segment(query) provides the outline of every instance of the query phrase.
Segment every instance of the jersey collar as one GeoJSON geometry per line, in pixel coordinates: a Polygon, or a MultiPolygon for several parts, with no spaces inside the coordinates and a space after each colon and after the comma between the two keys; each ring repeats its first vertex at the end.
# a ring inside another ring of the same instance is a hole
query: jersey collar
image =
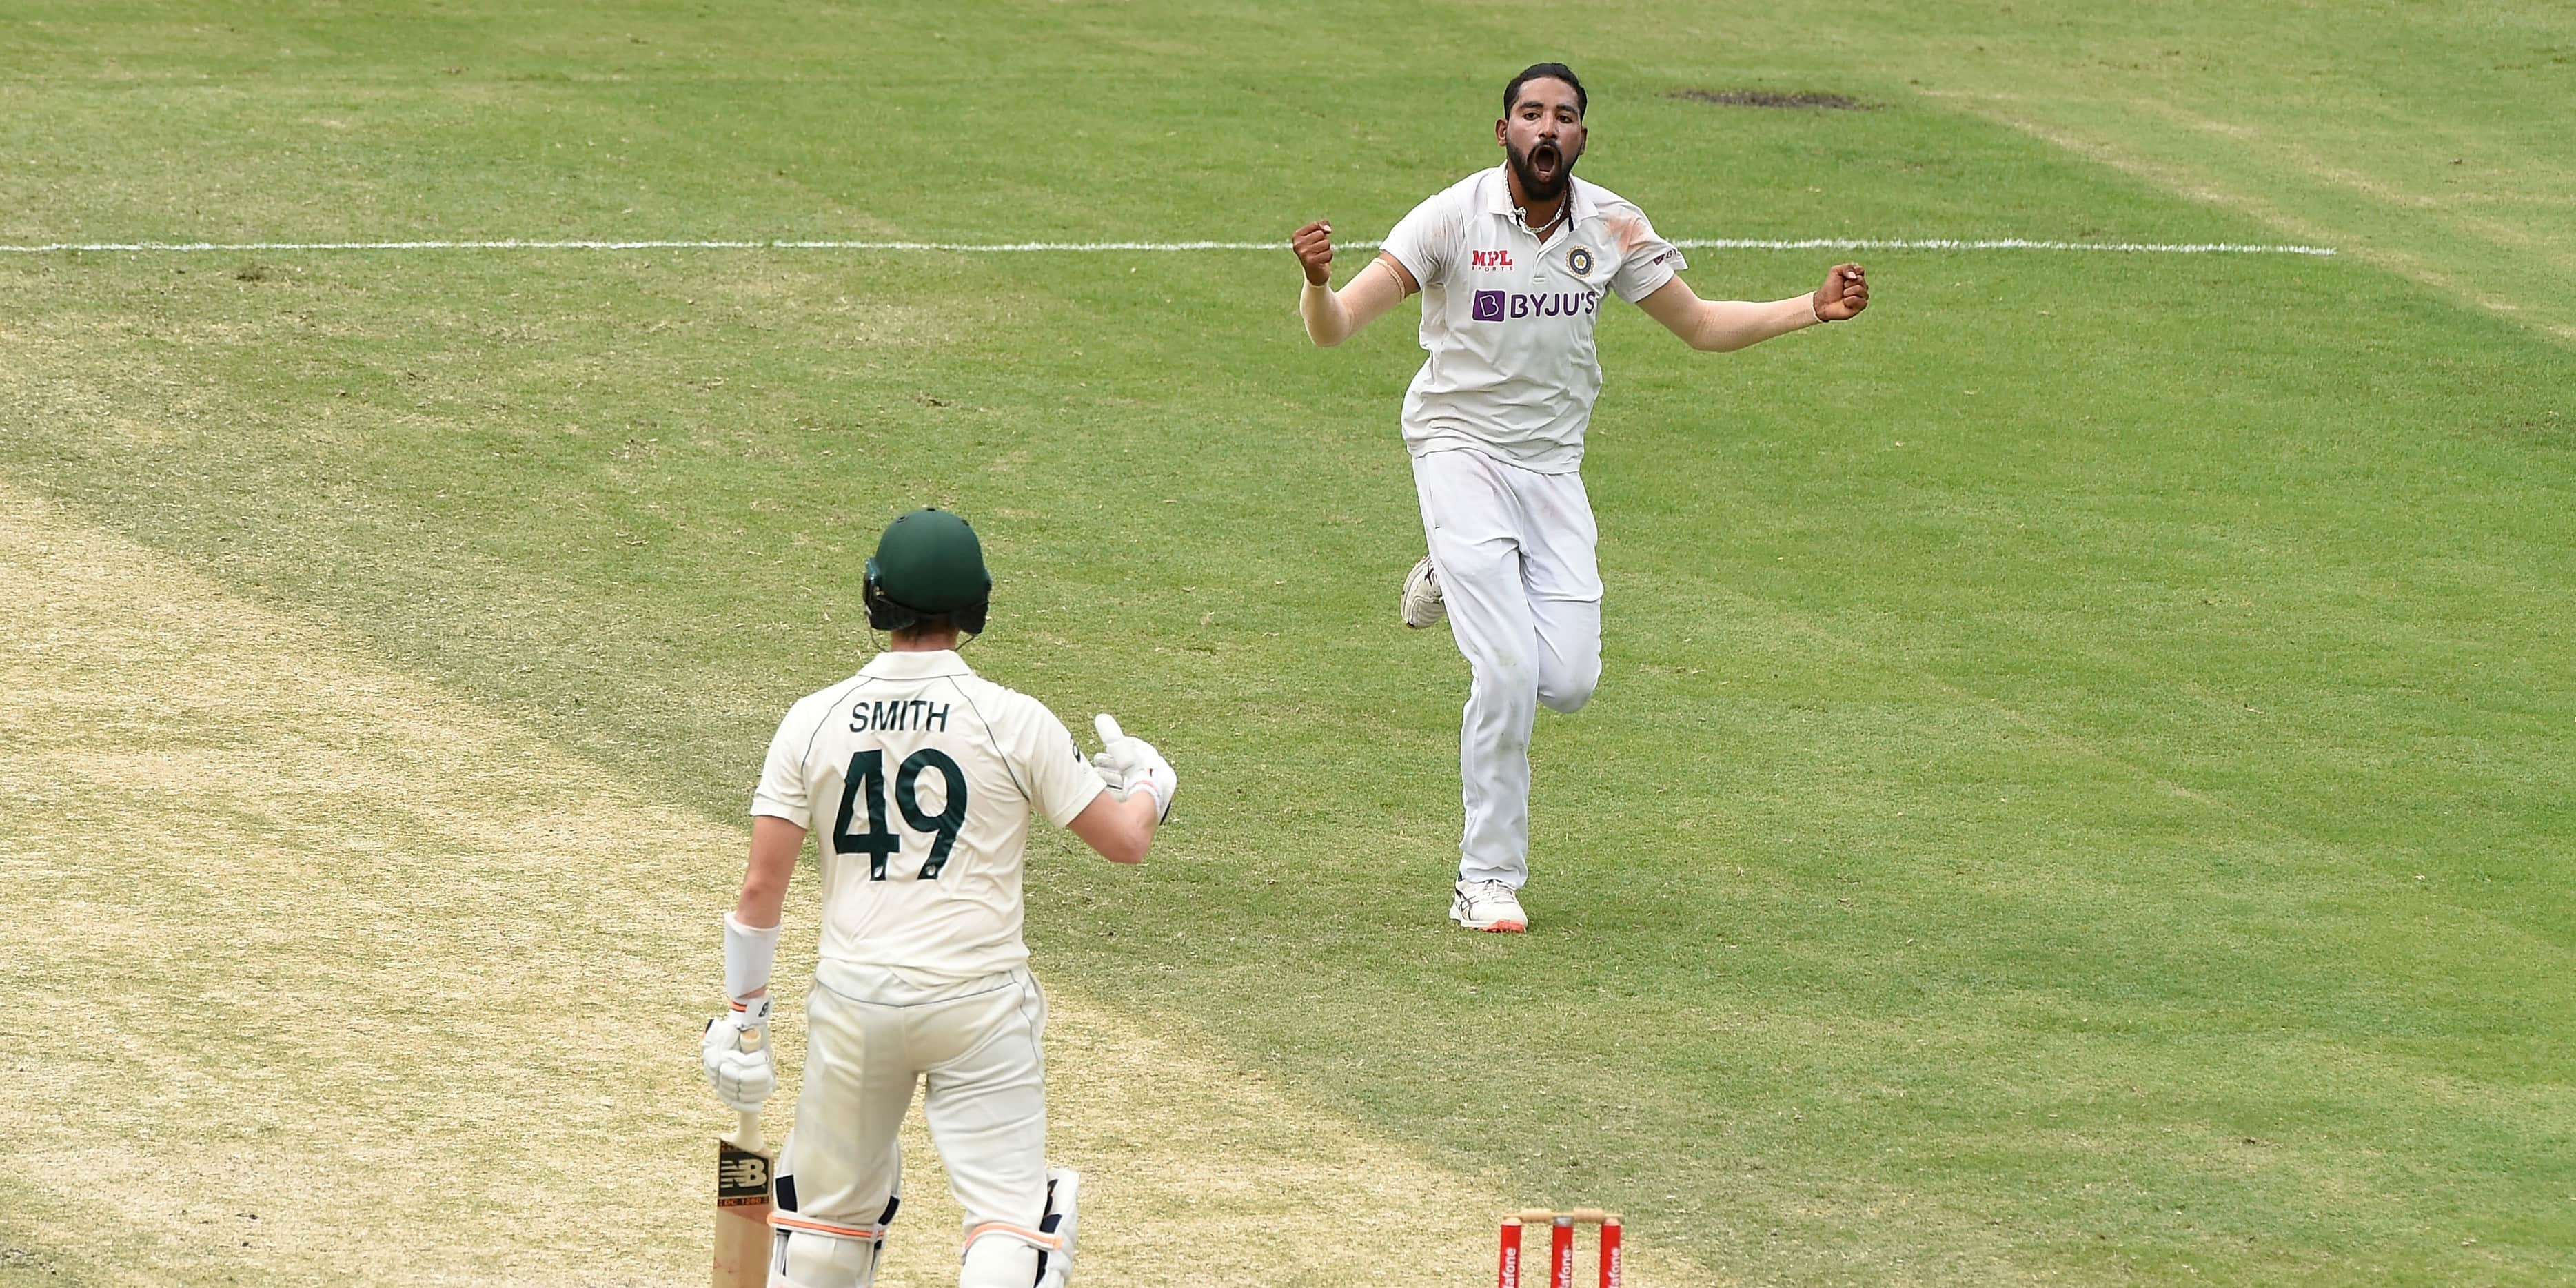
{"type": "Polygon", "coordinates": [[[886,652],[879,653],[862,668],[860,674],[873,678],[902,680],[971,675],[971,670],[955,650],[886,652]]]}
{"type": "MultiPolygon", "coordinates": [[[[1483,185],[1488,212],[1509,220],[1514,214],[1506,162],[1484,172],[1483,185]]],[[[1568,175],[1571,209],[1567,222],[1569,226],[1594,215],[1595,207],[1586,182],[1568,175]]]]}

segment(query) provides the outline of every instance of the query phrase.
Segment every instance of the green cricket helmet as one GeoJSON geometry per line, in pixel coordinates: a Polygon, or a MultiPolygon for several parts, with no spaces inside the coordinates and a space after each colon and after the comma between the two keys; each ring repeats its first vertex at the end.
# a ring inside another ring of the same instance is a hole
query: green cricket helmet
{"type": "Polygon", "coordinates": [[[986,624],[991,584],[976,534],[963,517],[935,508],[923,508],[899,516],[884,530],[875,553],[865,564],[865,602],[871,628],[892,631],[909,629],[928,617],[942,616],[966,635],[980,634],[986,624]]]}

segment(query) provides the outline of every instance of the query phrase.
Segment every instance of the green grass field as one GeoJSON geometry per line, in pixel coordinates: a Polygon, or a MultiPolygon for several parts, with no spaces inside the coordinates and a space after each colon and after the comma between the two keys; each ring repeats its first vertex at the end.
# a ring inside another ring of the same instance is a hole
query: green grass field
{"type": "MultiPolygon", "coordinates": [[[[2565,4],[2085,5],[1538,6],[97,4],[25,0],[0,22],[0,243],[544,238],[1270,240],[1319,215],[1361,239],[1491,156],[1495,98],[1522,63],[1562,56],[1592,88],[1590,177],[1641,203],[1668,236],[2308,243],[2335,256],[1873,251],[1868,316],[1730,356],[1693,355],[1632,309],[1609,309],[1587,478],[1603,530],[1607,672],[1594,705],[1538,729],[1530,936],[1463,936],[1446,925],[1464,665],[1446,636],[1393,625],[1395,584],[1422,547],[1395,405],[1418,359],[1408,307],[1340,351],[1305,343],[1286,252],[988,254],[795,250],[0,253],[0,490],[146,550],[546,747],[563,779],[624,782],[730,839],[784,705],[865,660],[856,569],[891,514],[936,502],[977,520],[1001,586],[973,663],[1070,718],[1113,710],[1181,768],[1178,820],[1144,873],[1108,870],[1051,835],[1032,859],[1030,932],[1041,976],[1402,1153],[1530,1202],[1606,1204],[1705,1281],[1769,1284],[2562,1284],[2576,1280],[2576,613],[2576,134],[2576,12],[2565,4]],[[1846,93],[1863,111],[1716,107],[1681,90],[1846,93]]],[[[40,756],[7,771],[0,904],[48,932],[0,948],[0,991],[25,1039],[58,999],[200,986],[82,940],[95,914],[182,924],[205,910],[121,873],[165,818],[151,789],[84,805],[94,847],[40,843],[69,774],[40,756]]],[[[111,1229],[63,1235],[84,1200],[76,1140],[24,1137],[0,1192],[0,1283],[263,1281],[319,1272],[225,1247],[134,1268],[111,1229]]],[[[656,962],[669,995],[716,997],[715,923],[740,861],[594,818],[593,880],[694,881],[709,933],[656,962]]],[[[1837,251],[1701,251],[1688,277],[1703,295],[1769,299],[1810,288],[1837,251]]],[[[15,1128],[41,1128],[66,1053],[0,1043],[15,1128]]],[[[713,1103],[678,1077],[651,1111],[711,1132],[713,1103]]],[[[26,680],[79,668],[12,616],[26,680]]],[[[1402,1282],[1479,1282],[1478,1263],[1380,1266],[1402,1282]]],[[[687,1075],[695,1047],[677,1027],[649,1056],[687,1075]]],[[[150,722],[86,740],[149,748],[150,722]]]]}

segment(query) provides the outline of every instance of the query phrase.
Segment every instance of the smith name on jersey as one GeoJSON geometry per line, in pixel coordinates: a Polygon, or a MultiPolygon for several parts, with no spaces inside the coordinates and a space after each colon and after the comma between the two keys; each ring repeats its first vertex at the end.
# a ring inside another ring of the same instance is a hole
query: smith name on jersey
{"type": "Polygon", "coordinates": [[[928,984],[977,979],[1020,968],[1029,957],[1022,937],[1024,849],[1032,813],[1066,825],[1106,789],[1060,720],[1035,699],[977,677],[954,651],[881,653],[849,679],[807,696],[791,708],[771,744],[750,812],[784,819],[813,833],[823,874],[823,922],[817,978],[829,985],[838,966],[886,967],[928,984]]]}

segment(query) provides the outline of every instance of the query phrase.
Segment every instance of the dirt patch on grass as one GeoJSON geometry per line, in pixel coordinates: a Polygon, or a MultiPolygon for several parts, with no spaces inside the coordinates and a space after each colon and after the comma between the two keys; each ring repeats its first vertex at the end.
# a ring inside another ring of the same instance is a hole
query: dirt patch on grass
{"type": "MultiPolygon", "coordinates": [[[[5,1002],[53,1036],[0,1059],[0,1156],[13,1262],[101,1283],[703,1283],[711,1138],[726,1117],[698,1081],[694,1038],[717,987],[716,915],[738,874],[743,832],[677,810],[550,743],[16,489],[0,485],[0,801],[0,900],[14,911],[5,1002]]],[[[1187,1034],[1139,1024],[1059,987],[1049,1039],[1054,1153],[1087,1172],[1083,1279],[1094,1284],[1454,1284],[1486,1273],[1498,1187],[1431,1163],[1203,1051],[1187,1034]]],[[[888,1288],[954,1283],[958,1215],[916,1124],[907,1205],[889,1247],[888,1288]]],[[[1632,1265],[1640,1284],[1718,1282],[1639,1232],[1632,1265]]],[[[812,881],[791,910],[786,962],[811,961],[812,881]]],[[[790,1086],[801,1049],[801,1024],[780,1025],[790,1086]]],[[[781,986],[793,1016],[802,985],[781,986]]]]}
{"type": "Polygon", "coordinates": [[[1688,88],[1670,92],[1670,97],[1685,101],[1721,106],[1769,109],[1858,111],[1872,109],[1872,105],[1846,95],[1831,92],[1688,88]]]}
{"type": "Polygon", "coordinates": [[[730,256],[711,260],[692,278],[693,295],[714,305],[725,320],[765,325],[781,317],[832,318],[835,341],[857,346],[946,346],[983,323],[980,318],[882,296],[853,279],[864,273],[881,271],[883,262],[853,261],[828,269],[789,267],[770,257],[730,256]]]}

